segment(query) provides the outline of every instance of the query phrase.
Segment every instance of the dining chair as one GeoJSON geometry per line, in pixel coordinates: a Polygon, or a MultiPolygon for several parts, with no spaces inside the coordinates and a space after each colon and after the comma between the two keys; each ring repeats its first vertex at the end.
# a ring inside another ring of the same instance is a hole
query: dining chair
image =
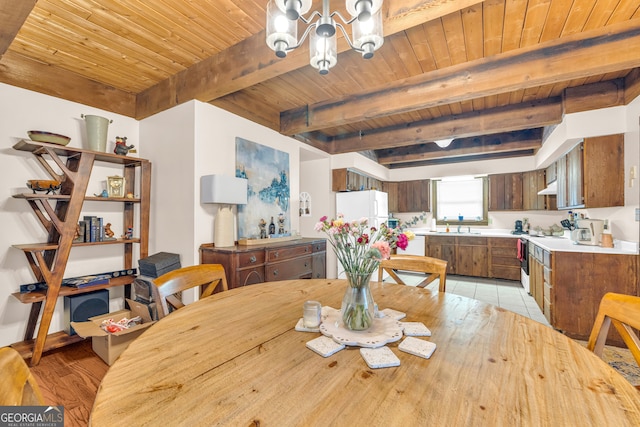
{"type": "MultiPolygon", "coordinates": [[[[609,292],[605,294],[601,300],[594,324],[587,344],[587,348],[601,358],[608,334],[610,325],[613,324],[615,328],[622,338],[639,367],[640,365],[640,341],[634,330],[640,329],[640,297],[609,292]]],[[[636,385],[636,388],[640,389],[640,385],[636,385]]]]}
{"type": "Polygon", "coordinates": [[[397,254],[399,255],[392,255],[390,259],[381,261],[378,271],[378,281],[382,281],[384,272],[386,272],[399,284],[406,284],[397,273],[399,271],[407,271],[424,273],[428,275],[424,280],[416,286],[423,288],[439,278],[439,292],[445,292],[446,288],[446,279],[447,261],[431,257],[415,255],[397,254]]]}
{"type": "Polygon", "coordinates": [[[16,350],[10,347],[0,348],[0,377],[3,379],[0,382],[0,406],[40,406],[44,405],[44,400],[38,385],[27,364],[16,350]]]}
{"type": "Polygon", "coordinates": [[[200,298],[208,297],[213,294],[216,289],[220,288],[220,291],[227,291],[228,287],[224,267],[219,264],[203,264],[193,266],[185,267],[168,272],[153,280],[155,286],[151,287],[154,294],[154,299],[158,304],[158,320],[167,315],[172,311],[184,307],[181,297],[182,291],[197,287],[201,287],[200,298]]]}

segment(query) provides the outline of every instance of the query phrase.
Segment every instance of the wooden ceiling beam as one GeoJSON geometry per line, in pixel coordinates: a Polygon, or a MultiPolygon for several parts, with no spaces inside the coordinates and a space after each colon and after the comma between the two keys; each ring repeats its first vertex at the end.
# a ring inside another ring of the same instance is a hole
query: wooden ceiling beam
{"type": "Polygon", "coordinates": [[[542,144],[542,128],[532,130],[486,135],[470,138],[463,138],[454,140],[449,147],[441,148],[434,143],[428,143],[415,146],[376,151],[378,162],[383,165],[449,158],[483,154],[513,152],[528,150],[538,150],[542,144]]]}
{"type": "Polygon", "coordinates": [[[537,101],[444,117],[427,121],[417,122],[404,126],[372,132],[368,132],[335,139],[328,148],[330,154],[334,154],[399,147],[429,142],[448,137],[467,137],[535,128],[560,123],[563,115],[563,108],[560,98],[551,98],[543,101],[537,101]]]}
{"type": "Polygon", "coordinates": [[[0,58],[4,55],[37,2],[37,0],[3,0],[0,4],[0,58]]]}
{"type": "Polygon", "coordinates": [[[640,66],[640,20],[632,20],[572,35],[555,40],[493,56],[451,66],[391,83],[367,92],[306,106],[306,114],[300,114],[300,110],[282,113],[280,132],[285,135],[354,123],[365,120],[489,96],[573,79],[577,79],[640,66]]]}
{"type": "MultiPolygon", "coordinates": [[[[280,59],[266,46],[264,30],[229,48],[190,67],[138,94],[136,112],[136,118],[141,119],[193,99],[208,102],[259,83],[306,66],[309,60],[308,43],[289,53],[286,59],[280,59]]],[[[482,2],[479,0],[415,0],[409,6],[400,0],[392,0],[387,7],[387,16],[384,20],[385,37],[429,21],[482,2]]],[[[339,53],[350,49],[346,42],[337,44],[339,53]]]]}

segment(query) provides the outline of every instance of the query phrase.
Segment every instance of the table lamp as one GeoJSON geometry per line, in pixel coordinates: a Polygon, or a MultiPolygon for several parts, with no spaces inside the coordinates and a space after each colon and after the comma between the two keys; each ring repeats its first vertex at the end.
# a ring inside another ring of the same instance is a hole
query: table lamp
{"type": "Polygon", "coordinates": [[[234,236],[235,222],[235,218],[232,209],[232,205],[243,204],[247,204],[247,179],[221,175],[207,175],[201,177],[201,203],[214,203],[219,205],[214,224],[214,247],[221,247],[234,246],[235,242],[234,236]]]}

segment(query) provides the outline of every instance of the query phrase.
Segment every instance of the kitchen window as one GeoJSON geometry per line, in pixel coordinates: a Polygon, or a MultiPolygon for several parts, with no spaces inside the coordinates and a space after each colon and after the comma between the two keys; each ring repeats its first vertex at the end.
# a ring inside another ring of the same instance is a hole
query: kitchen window
{"type": "Polygon", "coordinates": [[[473,177],[475,176],[458,176],[456,177],[449,177],[433,181],[434,215],[438,224],[443,225],[447,223],[451,225],[457,224],[472,225],[488,225],[488,178],[485,176],[473,177]],[[462,221],[459,220],[459,215],[463,217],[462,221]]]}

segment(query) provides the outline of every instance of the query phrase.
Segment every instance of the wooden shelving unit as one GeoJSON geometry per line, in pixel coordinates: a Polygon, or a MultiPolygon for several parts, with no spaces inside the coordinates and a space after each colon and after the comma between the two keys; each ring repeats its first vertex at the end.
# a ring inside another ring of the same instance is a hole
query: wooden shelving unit
{"type": "Polygon", "coordinates": [[[78,341],[78,336],[71,337],[61,332],[47,335],[58,297],[89,292],[100,289],[131,284],[133,277],[127,276],[111,279],[109,283],[79,289],[61,286],[71,248],[75,246],[123,245],[123,268],[128,269],[133,267],[133,244],[140,244],[140,257],[148,257],[151,164],[148,160],[61,146],[53,144],[22,140],[12,147],[17,150],[31,152],[53,179],[61,182],[60,194],[17,194],[12,197],[26,200],[48,233],[47,242],[41,243],[12,245],[25,254],[37,281],[47,283],[47,290],[12,294],[23,303],[32,305],[23,342],[12,345],[26,358],[31,357],[31,365],[38,365],[42,352],[78,341]],[[140,234],[136,238],[96,242],[73,242],[84,201],[123,203],[123,230],[132,227],[140,234]],[[93,167],[96,161],[122,165],[125,182],[125,193],[140,194],[135,198],[110,198],[85,196],[93,167]],[[134,225],[134,205],[139,205],[139,223],[134,225]],[[36,325],[42,310],[40,325],[36,333],[36,325]],[[63,172],[58,173],[52,166],[51,161],[63,172]],[[135,172],[139,169],[138,179],[135,172]]]}

